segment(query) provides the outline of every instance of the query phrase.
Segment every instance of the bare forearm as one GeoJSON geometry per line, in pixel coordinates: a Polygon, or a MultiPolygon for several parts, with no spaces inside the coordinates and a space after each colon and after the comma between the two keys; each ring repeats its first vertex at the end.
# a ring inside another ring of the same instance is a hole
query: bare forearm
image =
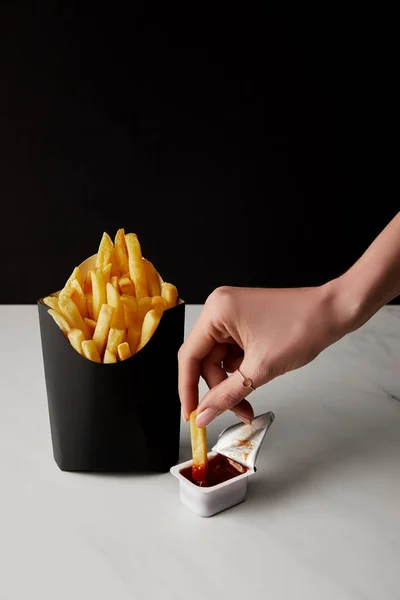
{"type": "Polygon", "coordinates": [[[391,300],[400,295],[400,211],[371,244],[357,262],[345,273],[340,277],[332,282],[336,289],[341,305],[346,307],[348,322],[348,331],[354,330],[362,325],[378,310],[391,300]]]}

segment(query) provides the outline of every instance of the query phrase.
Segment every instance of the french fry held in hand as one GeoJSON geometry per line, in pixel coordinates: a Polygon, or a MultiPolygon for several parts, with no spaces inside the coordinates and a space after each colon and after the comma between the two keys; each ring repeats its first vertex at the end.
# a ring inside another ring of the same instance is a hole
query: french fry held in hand
{"type": "Polygon", "coordinates": [[[128,359],[142,349],[150,340],[156,331],[164,312],[178,303],[178,290],[173,284],[163,283],[153,263],[143,257],[140,243],[136,234],[119,229],[116,234],[114,243],[105,231],[102,236],[96,257],[85,269],[85,262],[79,267],[74,268],[63,289],[42,299],[49,308],[49,313],[77,352],[89,360],[111,364],[128,359]]]}
{"type": "Polygon", "coordinates": [[[206,485],[207,481],[208,458],[207,451],[207,447],[206,428],[198,428],[196,422],[196,418],[197,410],[191,412],[190,417],[190,428],[192,452],[193,461],[192,464],[192,478],[201,486],[206,485]]]}

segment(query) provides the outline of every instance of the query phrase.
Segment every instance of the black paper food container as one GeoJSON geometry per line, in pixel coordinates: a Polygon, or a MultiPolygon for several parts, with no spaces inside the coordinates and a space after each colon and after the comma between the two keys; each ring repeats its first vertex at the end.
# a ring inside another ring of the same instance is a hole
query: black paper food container
{"type": "MultiPolygon", "coordinates": [[[[144,348],[127,360],[113,364],[102,364],[93,362],[80,355],[72,346],[47,311],[47,307],[40,298],[38,305],[41,340],[53,452],[54,459],[62,471],[85,471],[124,472],[147,471],[166,472],[178,461],[181,413],[178,391],[178,369],[177,354],[184,337],[185,304],[181,299],[178,305],[164,312],[156,332],[144,348]]],[[[94,256],[81,265],[84,276],[94,256]]]]}

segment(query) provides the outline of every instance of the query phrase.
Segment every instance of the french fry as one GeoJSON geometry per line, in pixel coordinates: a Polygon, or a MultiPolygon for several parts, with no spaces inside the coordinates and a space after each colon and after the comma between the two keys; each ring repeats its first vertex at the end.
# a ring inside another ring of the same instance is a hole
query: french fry
{"type": "Polygon", "coordinates": [[[109,349],[106,348],[103,361],[104,364],[109,364],[116,363],[117,361],[116,355],[112,353],[109,349]]]}
{"type": "Polygon", "coordinates": [[[93,305],[93,314],[91,318],[97,321],[101,306],[107,302],[106,297],[106,288],[102,271],[100,268],[98,268],[91,272],[92,283],[93,305]]]}
{"type": "Polygon", "coordinates": [[[125,321],[124,306],[122,302],[118,291],[115,289],[111,283],[108,283],[106,287],[107,303],[114,308],[114,312],[113,316],[110,327],[123,330],[125,329],[125,321]]]}
{"type": "Polygon", "coordinates": [[[124,341],[125,331],[126,330],[122,330],[114,328],[110,328],[108,335],[107,345],[106,349],[107,349],[111,352],[116,355],[117,353],[118,345],[124,341]]]}
{"type": "Polygon", "coordinates": [[[87,273],[84,284],[83,288],[85,295],[92,292],[92,281],[91,274],[94,269],[90,269],[87,273]]]}
{"type": "Polygon", "coordinates": [[[95,320],[93,318],[93,297],[92,293],[87,293],[86,295],[87,309],[88,315],[91,320],[95,320]]]}
{"type": "Polygon", "coordinates": [[[93,340],[86,340],[82,342],[82,347],[83,355],[88,359],[94,362],[96,362],[101,363],[101,359],[98,352],[95,344],[93,340]]]}
{"type": "Polygon", "coordinates": [[[49,296],[44,298],[43,297],[43,301],[48,307],[58,311],[59,310],[58,299],[57,297],[53,296],[49,296]]]}
{"type": "Polygon", "coordinates": [[[128,342],[124,342],[118,345],[118,356],[121,361],[125,360],[131,357],[132,356],[128,342]]]}
{"type": "Polygon", "coordinates": [[[114,311],[113,307],[108,304],[103,304],[100,311],[96,327],[93,334],[93,340],[100,356],[102,356],[107,342],[110,326],[114,311]]]}
{"type": "Polygon", "coordinates": [[[153,296],[151,299],[151,308],[156,310],[162,314],[164,313],[165,307],[163,298],[160,296],[153,296]]]}
{"type": "Polygon", "coordinates": [[[71,297],[77,306],[82,317],[87,317],[87,304],[84,292],[78,280],[74,279],[70,284],[71,290],[72,288],[72,293],[71,297]]]}
{"type": "Polygon", "coordinates": [[[126,333],[127,340],[126,340],[129,345],[131,353],[133,356],[136,352],[140,341],[142,328],[139,324],[135,324],[127,328],[127,335],[126,333]]]}
{"type": "Polygon", "coordinates": [[[144,264],[144,268],[147,282],[149,296],[161,296],[161,290],[160,279],[157,271],[152,263],[148,259],[143,259],[144,264]]]}
{"type": "Polygon", "coordinates": [[[139,351],[149,342],[151,338],[154,334],[159,324],[162,315],[156,310],[153,309],[146,313],[143,322],[141,336],[137,351],[139,351]]]}
{"type": "Polygon", "coordinates": [[[161,295],[164,300],[165,308],[168,309],[176,306],[178,297],[178,292],[176,286],[170,283],[163,282],[161,288],[161,295]]]}
{"type": "Polygon", "coordinates": [[[199,428],[196,424],[196,410],[191,412],[190,417],[190,428],[192,452],[193,461],[192,464],[192,478],[200,485],[206,484],[208,462],[207,447],[206,428],[199,428]]]}
{"type": "Polygon", "coordinates": [[[52,309],[48,309],[48,314],[50,314],[64,334],[65,335],[67,335],[70,330],[71,329],[69,324],[65,318],[61,313],[56,310],[52,309]]]}
{"type": "Polygon", "coordinates": [[[118,283],[121,294],[125,294],[131,296],[135,296],[135,289],[133,284],[129,277],[124,277],[120,278],[118,283]]]}
{"type": "Polygon", "coordinates": [[[69,324],[71,328],[81,329],[84,334],[87,340],[90,336],[90,331],[88,326],[85,322],[73,300],[66,294],[60,294],[59,301],[59,307],[62,314],[65,318],[69,324]]]}
{"type": "Polygon", "coordinates": [[[129,272],[129,268],[128,255],[125,238],[125,234],[124,229],[119,229],[116,234],[114,244],[115,260],[120,273],[123,274],[129,272]]]}
{"type": "Polygon", "coordinates": [[[92,335],[96,327],[96,321],[93,320],[93,319],[86,317],[84,319],[85,322],[88,326],[91,332],[92,335]]]}
{"type": "Polygon", "coordinates": [[[114,256],[114,245],[109,235],[105,232],[104,232],[101,239],[97,254],[95,266],[102,269],[108,264],[113,262],[114,256]]]}
{"type": "Polygon", "coordinates": [[[75,267],[71,275],[67,281],[67,285],[71,284],[74,280],[78,281],[79,284],[82,288],[83,286],[83,277],[81,271],[79,267],[75,267]]]}
{"type": "Polygon", "coordinates": [[[141,247],[137,235],[133,233],[125,234],[125,238],[128,254],[129,268],[130,278],[134,284],[137,298],[138,299],[149,296],[148,295],[147,283],[142,256],[141,247]]]}
{"type": "Polygon", "coordinates": [[[71,329],[68,333],[68,338],[71,344],[74,348],[79,354],[83,355],[82,344],[83,341],[85,341],[85,337],[83,331],[79,329],[71,329]]]}
{"type": "Polygon", "coordinates": [[[118,276],[112,276],[110,280],[110,282],[117,291],[119,292],[118,276]]]}
{"type": "Polygon", "coordinates": [[[111,277],[112,263],[108,263],[102,270],[103,272],[103,276],[105,284],[107,284],[110,280],[111,277]]]}
{"type": "Polygon", "coordinates": [[[137,301],[135,297],[124,294],[123,293],[120,297],[123,304],[124,308],[125,323],[126,327],[130,327],[139,322],[138,305],[137,301]]]}
{"type": "Polygon", "coordinates": [[[150,297],[144,297],[139,300],[138,305],[138,310],[139,320],[142,322],[145,316],[150,309],[151,311],[152,305],[152,298],[150,297]]]}

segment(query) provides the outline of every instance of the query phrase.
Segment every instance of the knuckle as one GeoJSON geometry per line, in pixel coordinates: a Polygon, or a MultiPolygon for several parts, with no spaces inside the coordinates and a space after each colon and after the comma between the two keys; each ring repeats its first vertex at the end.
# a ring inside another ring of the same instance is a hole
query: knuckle
{"type": "Polygon", "coordinates": [[[238,397],[235,394],[227,391],[224,391],[218,398],[218,408],[221,410],[225,410],[234,406],[242,399],[238,397]]]}
{"type": "Polygon", "coordinates": [[[184,345],[182,345],[179,349],[177,355],[179,363],[180,362],[183,360],[185,351],[184,345]]]}
{"type": "Polygon", "coordinates": [[[211,293],[206,302],[207,306],[212,309],[221,310],[225,310],[232,305],[233,295],[233,288],[229,286],[222,286],[217,288],[211,293]]]}

